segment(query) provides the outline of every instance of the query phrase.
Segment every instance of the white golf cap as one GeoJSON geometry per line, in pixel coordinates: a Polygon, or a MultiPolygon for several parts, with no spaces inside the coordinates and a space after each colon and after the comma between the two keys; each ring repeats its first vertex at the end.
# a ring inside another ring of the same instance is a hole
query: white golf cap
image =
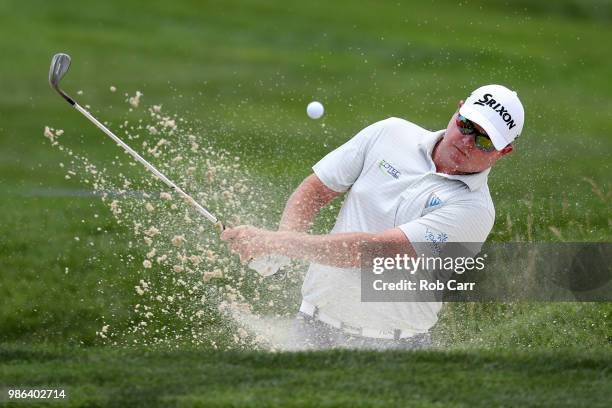
{"type": "Polygon", "coordinates": [[[522,133],[524,121],[524,109],[517,95],[517,93],[501,85],[487,85],[479,88],[472,92],[463,105],[459,110],[460,114],[471,121],[477,124],[484,129],[498,151],[503,149],[522,133]]]}

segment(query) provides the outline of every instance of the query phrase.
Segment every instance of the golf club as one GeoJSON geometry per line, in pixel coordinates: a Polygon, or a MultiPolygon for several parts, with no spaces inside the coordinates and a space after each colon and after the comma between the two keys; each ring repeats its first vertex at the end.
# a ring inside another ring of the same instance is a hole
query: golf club
{"type": "MultiPolygon", "coordinates": [[[[158,170],[101,123],[59,87],[59,83],[69,69],[71,62],[70,56],[64,53],[58,53],[53,56],[49,72],[49,80],[50,86],[54,89],[71,105],[138,161],[168,186],[175,191],[190,204],[209,221],[217,226],[221,232],[227,227],[211,213],[188,194],[158,170]]],[[[264,276],[268,276],[277,272],[279,268],[288,263],[288,258],[280,256],[267,256],[250,261],[249,267],[264,276]]]]}

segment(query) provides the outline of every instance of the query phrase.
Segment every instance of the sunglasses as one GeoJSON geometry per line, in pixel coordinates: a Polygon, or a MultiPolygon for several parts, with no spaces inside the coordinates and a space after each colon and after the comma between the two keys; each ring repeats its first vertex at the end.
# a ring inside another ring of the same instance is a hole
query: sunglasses
{"type": "Polygon", "coordinates": [[[473,122],[463,116],[458,114],[456,120],[456,124],[460,131],[464,135],[469,135],[473,134],[474,138],[475,146],[480,150],[486,152],[491,152],[496,149],[490,138],[486,134],[482,133],[478,130],[473,122]]]}

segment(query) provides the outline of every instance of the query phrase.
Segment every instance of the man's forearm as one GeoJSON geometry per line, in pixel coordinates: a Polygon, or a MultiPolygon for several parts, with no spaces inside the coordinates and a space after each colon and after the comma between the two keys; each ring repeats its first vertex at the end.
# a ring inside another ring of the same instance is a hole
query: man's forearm
{"type": "Polygon", "coordinates": [[[273,234],[275,235],[270,245],[273,252],[282,255],[292,258],[339,267],[360,267],[361,255],[360,251],[361,245],[367,242],[374,242],[376,239],[376,234],[359,232],[323,235],[314,235],[289,231],[280,231],[273,234]]]}
{"type": "Polygon", "coordinates": [[[228,242],[232,250],[239,254],[242,262],[268,255],[282,255],[290,258],[339,267],[360,267],[362,252],[364,244],[373,245],[368,250],[380,247],[410,256],[415,256],[414,248],[402,230],[396,227],[377,233],[356,232],[321,235],[313,235],[301,232],[287,231],[274,231],[264,230],[245,225],[223,231],[221,239],[228,242]]]}

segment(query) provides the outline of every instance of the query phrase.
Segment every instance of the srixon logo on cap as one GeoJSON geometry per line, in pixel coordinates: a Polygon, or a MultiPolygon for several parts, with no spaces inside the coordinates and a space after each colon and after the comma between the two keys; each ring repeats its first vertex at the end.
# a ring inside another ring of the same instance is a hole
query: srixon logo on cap
{"type": "Polygon", "coordinates": [[[508,129],[511,129],[516,126],[516,125],[511,115],[505,107],[499,103],[494,99],[493,99],[491,94],[487,93],[480,99],[473,104],[483,106],[488,106],[500,115],[508,127],[508,129]]]}

